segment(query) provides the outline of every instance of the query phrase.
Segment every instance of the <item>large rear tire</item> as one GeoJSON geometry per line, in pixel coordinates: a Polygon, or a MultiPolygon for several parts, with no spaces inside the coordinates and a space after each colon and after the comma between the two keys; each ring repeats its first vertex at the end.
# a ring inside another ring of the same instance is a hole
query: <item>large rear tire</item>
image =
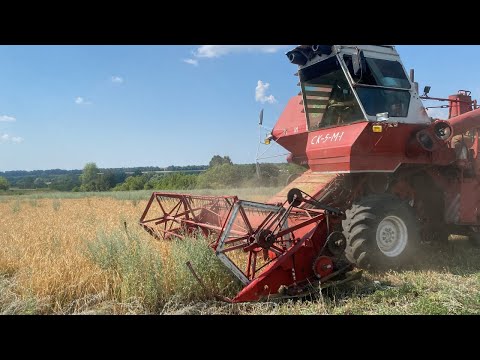
{"type": "Polygon", "coordinates": [[[383,269],[394,268],[411,262],[415,256],[415,251],[419,243],[419,225],[414,212],[407,202],[401,200],[391,194],[378,194],[365,197],[354,203],[350,209],[346,211],[346,219],[342,221],[343,231],[346,238],[346,246],[345,255],[350,262],[361,268],[368,269],[383,269]]]}

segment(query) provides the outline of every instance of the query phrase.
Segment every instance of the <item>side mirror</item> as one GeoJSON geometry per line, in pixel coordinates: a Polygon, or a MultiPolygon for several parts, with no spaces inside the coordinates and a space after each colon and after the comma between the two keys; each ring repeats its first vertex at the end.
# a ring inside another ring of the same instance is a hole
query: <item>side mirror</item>
{"type": "Polygon", "coordinates": [[[424,91],[423,97],[424,96],[428,96],[429,92],[430,92],[431,88],[430,86],[425,86],[423,91],[424,91]]]}
{"type": "Polygon", "coordinates": [[[352,63],[354,75],[360,75],[366,72],[366,60],[363,51],[359,51],[352,55],[352,63]]]}
{"type": "Polygon", "coordinates": [[[263,116],[264,110],[263,108],[260,112],[259,117],[259,125],[261,126],[263,123],[263,116]]]}
{"type": "Polygon", "coordinates": [[[381,122],[388,121],[389,119],[389,113],[387,112],[383,112],[385,113],[377,113],[376,116],[376,120],[377,122],[381,122]]]}

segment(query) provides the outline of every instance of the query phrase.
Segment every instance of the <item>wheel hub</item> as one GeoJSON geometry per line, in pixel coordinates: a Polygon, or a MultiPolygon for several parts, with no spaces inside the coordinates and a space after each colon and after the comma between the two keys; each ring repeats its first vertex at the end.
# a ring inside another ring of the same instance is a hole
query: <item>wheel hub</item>
{"type": "Polygon", "coordinates": [[[376,239],[377,245],[381,252],[388,257],[395,257],[400,255],[404,250],[408,241],[408,234],[405,222],[401,218],[392,215],[386,217],[379,223],[376,234],[376,239]]]}
{"type": "Polygon", "coordinates": [[[267,250],[272,246],[275,241],[275,236],[274,236],[272,231],[263,229],[256,236],[256,241],[258,245],[262,248],[267,250]]]}
{"type": "Polygon", "coordinates": [[[313,266],[313,270],[317,278],[321,279],[322,278],[332,273],[333,271],[333,263],[332,259],[326,256],[319,256],[314,262],[313,266]]]}

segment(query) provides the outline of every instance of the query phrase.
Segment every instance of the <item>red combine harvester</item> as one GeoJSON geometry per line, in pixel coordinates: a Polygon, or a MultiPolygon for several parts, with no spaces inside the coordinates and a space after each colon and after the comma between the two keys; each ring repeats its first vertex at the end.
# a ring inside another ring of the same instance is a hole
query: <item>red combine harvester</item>
{"type": "Polygon", "coordinates": [[[157,239],[179,238],[200,232],[213,238],[211,246],[218,257],[245,286],[232,301],[239,302],[282,296],[300,296],[309,291],[350,280],[357,275],[348,272],[355,267],[379,269],[392,267],[415,261],[421,242],[446,241],[450,234],[468,235],[473,242],[480,243],[480,194],[478,190],[480,175],[479,146],[480,110],[468,91],[461,90],[445,99],[428,97],[429,87],[420,95],[411,70],[409,78],[394,46],[354,45],[301,45],[287,53],[290,62],[298,65],[301,93],[291,99],[268,137],[289,151],[288,161],[309,167],[307,171],[266,203],[259,203],[240,200],[236,197],[209,197],[155,192],[152,196],[139,223],[157,239]],[[429,117],[421,101],[426,99],[448,101],[449,120],[440,120],[429,117]]]}

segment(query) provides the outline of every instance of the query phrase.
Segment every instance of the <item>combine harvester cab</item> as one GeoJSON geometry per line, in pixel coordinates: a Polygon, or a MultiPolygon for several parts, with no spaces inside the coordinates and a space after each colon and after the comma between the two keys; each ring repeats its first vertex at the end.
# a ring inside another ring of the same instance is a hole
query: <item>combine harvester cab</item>
{"type": "Polygon", "coordinates": [[[265,204],[240,200],[236,197],[212,197],[154,192],[139,223],[157,239],[181,238],[199,232],[212,239],[211,247],[222,262],[245,286],[233,301],[252,301],[267,297],[297,296],[312,290],[349,280],[347,273],[355,266],[362,268],[390,268],[415,261],[421,241],[443,241],[452,233],[465,234],[480,243],[480,195],[478,191],[480,164],[478,159],[480,118],[480,111],[468,92],[462,90],[446,99],[428,97],[429,86],[420,97],[412,72],[408,77],[394,46],[352,45],[301,45],[287,53],[290,62],[298,66],[300,94],[291,98],[268,138],[290,151],[287,161],[305,166],[308,170],[265,204]],[[422,101],[427,99],[447,101],[450,109],[448,121],[429,118],[422,101]]]}

